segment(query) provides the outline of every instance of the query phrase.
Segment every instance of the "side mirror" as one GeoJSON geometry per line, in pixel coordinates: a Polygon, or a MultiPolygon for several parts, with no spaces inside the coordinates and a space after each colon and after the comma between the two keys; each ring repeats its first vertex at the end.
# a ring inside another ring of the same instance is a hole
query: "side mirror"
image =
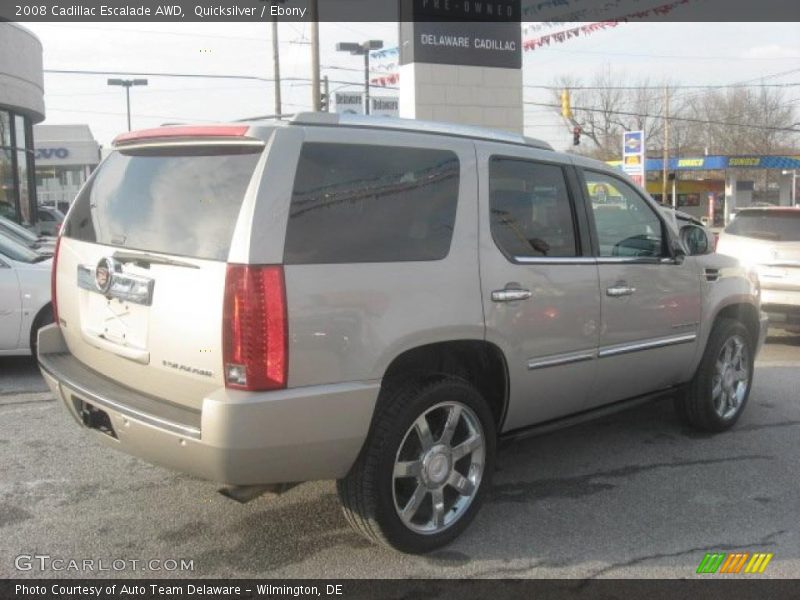
{"type": "Polygon", "coordinates": [[[689,224],[680,228],[680,237],[684,246],[691,256],[708,254],[713,251],[713,243],[707,230],[697,225],[689,224]]]}

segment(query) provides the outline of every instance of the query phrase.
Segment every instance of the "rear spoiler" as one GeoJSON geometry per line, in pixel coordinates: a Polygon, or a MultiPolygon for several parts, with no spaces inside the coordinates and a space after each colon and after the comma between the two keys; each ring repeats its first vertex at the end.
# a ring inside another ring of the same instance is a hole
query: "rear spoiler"
{"type": "Polygon", "coordinates": [[[245,141],[261,141],[254,138],[248,138],[246,134],[250,130],[250,125],[210,125],[208,126],[170,126],[147,129],[124,133],[119,135],[114,139],[113,144],[115,146],[158,140],[169,140],[191,138],[236,138],[245,141]]]}

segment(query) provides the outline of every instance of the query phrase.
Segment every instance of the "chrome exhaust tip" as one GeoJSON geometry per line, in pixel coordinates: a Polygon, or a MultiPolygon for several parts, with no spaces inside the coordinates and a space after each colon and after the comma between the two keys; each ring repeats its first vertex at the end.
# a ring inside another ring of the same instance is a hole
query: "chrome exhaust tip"
{"type": "Polygon", "coordinates": [[[217,490],[220,494],[241,504],[245,504],[257,498],[267,494],[271,496],[276,497],[299,485],[299,481],[289,483],[253,485],[235,486],[227,486],[217,490]]]}

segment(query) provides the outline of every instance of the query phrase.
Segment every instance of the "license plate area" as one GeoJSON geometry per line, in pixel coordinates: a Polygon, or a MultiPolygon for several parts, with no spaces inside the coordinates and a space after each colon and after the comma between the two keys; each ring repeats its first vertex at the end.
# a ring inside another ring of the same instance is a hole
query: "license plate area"
{"type": "Polygon", "coordinates": [[[72,402],[76,412],[83,425],[90,429],[94,429],[111,437],[117,440],[117,435],[113,427],[110,417],[107,412],[73,395],[72,402]]]}
{"type": "Polygon", "coordinates": [[[87,293],[81,310],[82,324],[86,331],[100,338],[121,346],[146,351],[149,325],[149,307],[133,304],[113,298],[107,298],[95,293],[87,293]]]}

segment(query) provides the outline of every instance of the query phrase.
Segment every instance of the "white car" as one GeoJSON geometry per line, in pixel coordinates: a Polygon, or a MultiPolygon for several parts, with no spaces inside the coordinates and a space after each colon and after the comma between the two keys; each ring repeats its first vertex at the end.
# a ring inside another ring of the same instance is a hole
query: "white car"
{"type": "Polygon", "coordinates": [[[719,236],[717,252],[737,258],[742,263],[755,269],[758,274],[762,291],[762,307],[770,316],[770,322],[792,333],[800,333],[800,208],[780,207],[755,207],[740,210],[732,221],[719,236]]]}
{"type": "Polygon", "coordinates": [[[0,234],[0,356],[10,356],[35,354],[37,334],[39,328],[52,322],[51,291],[51,275],[52,259],[35,252],[7,236],[0,234]]]}

